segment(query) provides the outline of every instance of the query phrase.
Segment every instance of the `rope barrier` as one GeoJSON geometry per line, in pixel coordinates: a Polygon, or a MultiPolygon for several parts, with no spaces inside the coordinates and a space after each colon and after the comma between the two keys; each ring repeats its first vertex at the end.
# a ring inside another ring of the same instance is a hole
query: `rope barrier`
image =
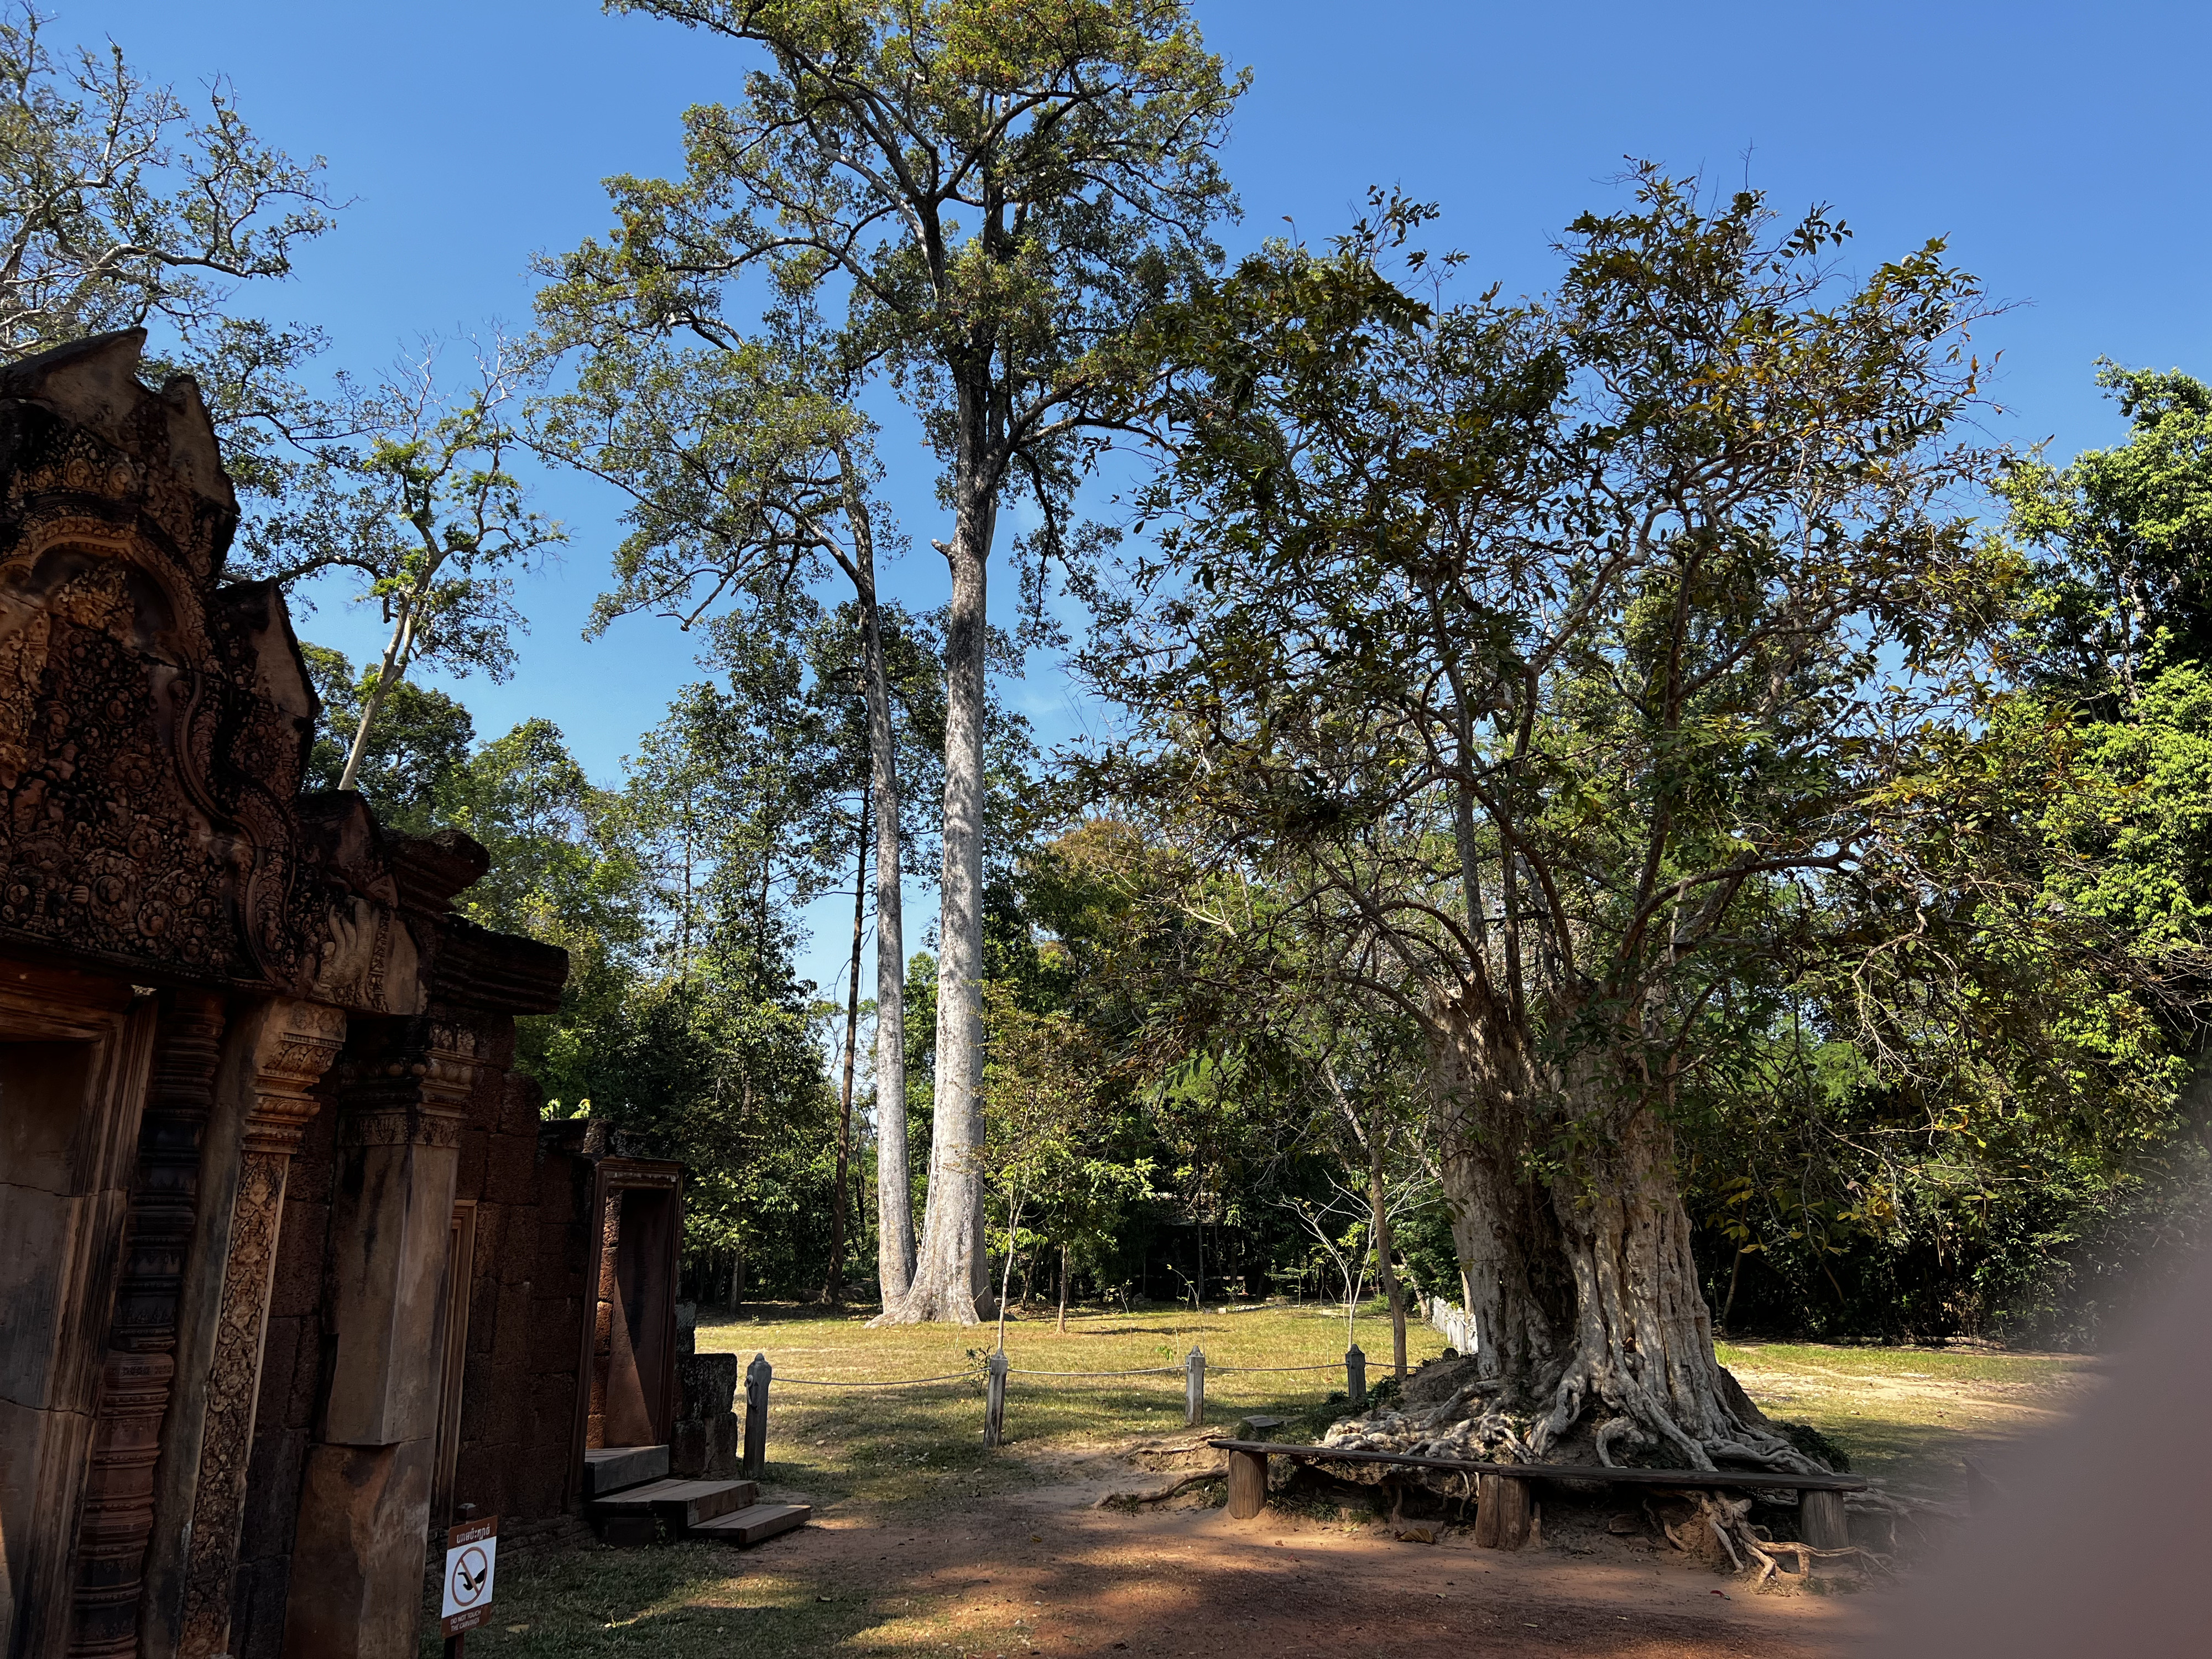
{"type": "MultiPolygon", "coordinates": [[[[840,1380],[801,1378],[776,1374],[775,1382],[797,1385],[836,1388],[879,1388],[915,1386],[952,1381],[976,1381],[977,1373],[965,1372],[923,1378],[840,1380]]],[[[1097,1380],[1148,1376],[1185,1376],[1186,1367],[1179,1365],[1105,1372],[1088,1372],[1009,1368],[1008,1375],[1056,1378],[1097,1380]]],[[[1245,1374],[1277,1374],[1344,1369],[1340,1361],[1300,1366],[1255,1367],[1209,1364],[1208,1375],[1245,1374]]]]}
{"type": "Polygon", "coordinates": [[[1344,1365],[1342,1361],[1329,1362],[1311,1365],[1273,1367],[1252,1367],[1229,1365],[1215,1365],[1208,1361],[1208,1374],[1261,1374],[1297,1372],[1315,1370],[1343,1370],[1344,1365]]]}

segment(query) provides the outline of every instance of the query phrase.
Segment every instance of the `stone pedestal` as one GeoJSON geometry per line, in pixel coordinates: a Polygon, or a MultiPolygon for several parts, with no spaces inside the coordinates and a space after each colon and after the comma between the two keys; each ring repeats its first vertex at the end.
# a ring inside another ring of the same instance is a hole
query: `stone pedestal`
{"type": "Polygon", "coordinates": [[[426,1437],[401,1444],[367,1447],[322,1444],[310,1449],[304,1474],[285,1630],[285,1653],[301,1656],[384,1655],[386,1659],[413,1659],[418,1650],[427,1521],[434,1458],[434,1441],[426,1437]]]}
{"type": "Polygon", "coordinates": [[[734,1478],[737,1474],[738,1431],[733,1404],[737,1377],[737,1357],[729,1353],[691,1354],[678,1359],[678,1414],[671,1436],[671,1474],[696,1478],[734,1478]]]}

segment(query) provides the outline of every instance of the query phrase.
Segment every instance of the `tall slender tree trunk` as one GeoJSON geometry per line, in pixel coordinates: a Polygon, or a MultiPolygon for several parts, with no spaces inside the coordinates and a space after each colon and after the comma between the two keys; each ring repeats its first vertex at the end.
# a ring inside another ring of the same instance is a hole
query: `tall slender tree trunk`
{"type": "Polygon", "coordinates": [[[1395,1374],[1402,1382],[1407,1372],[1407,1339],[1406,1310],[1402,1288],[1393,1261],[1394,1243],[1389,1217],[1383,1169],[1380,1104],[1370,1117],[1368,1137],[1370,1229],[1376,1254],[1378,1277],[1385,1290],[1392,1322],[1395,1374]]]}
{"type": "Polygon", "coordinates": [[[1058,1334],[1065,1334],[1069,1295],[1069,1253],[1067,1245],[1064,1241],[1060,1248],[1058,1334]]]}
{"type": "Polygon", "coordinates": [[[868,791],[862,792],[859,842],[856,860],[855,902],[841,1097],[841,1110],[831,1241],[822,1301],[832,1306],[842,1300],[848,1205],[848,1188],[859,1012],[861,948],[864,941],[870,811],[868,791]]]}
{"type": "Polygon", "coordinates": [[[382,656],[375,687],[364,704],[338,785],[339,790],[353,790],[375,719],[393,687],[403,678],[410,663],[414,635],[414,613],[411,608],[403,609],[382,656]]]}
{"type": "Polygon", "coordinates": [[[963,390],[954,537],[945,550],[951,568],[951,598],[946,624],[947,718],[933,1122],[927,1200],[914,1281],[906,1297],[882,1316],[885,1322],[978,1322],[988,1301],[983,1206],[981,939],[984,731],[987,665],[987,562],[994,531],[996,495],[981,466],[981,400],[963,390]]]}
{"type": "Polygon", "coordinates": [[[888,1310],[904,1297],[913,1279],[916,1252],[908,1146],[903,1001],[905,965],[902,935],[902,805],[876,580],[872,520],[863,478],[846,447],[838,448],[845,517],[853,534],[853,577],[862,631],[866,699],[876,835],[877,998],[874,1070],[877,1118],[878,1271],[882,1304],[888,1310]]]}

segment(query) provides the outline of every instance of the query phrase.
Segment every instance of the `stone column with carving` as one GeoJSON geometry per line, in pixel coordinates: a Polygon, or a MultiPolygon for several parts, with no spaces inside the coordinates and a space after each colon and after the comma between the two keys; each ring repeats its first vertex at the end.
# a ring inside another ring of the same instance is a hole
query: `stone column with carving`
{"type": "Polygon", "coordinates": [[[363,1061],[342,1091],[337,1176],[333,1190],[325,1316],[333,1346],[319,1432],[307,1459],[292,1560],[284,1652],[299,1659],[401,1659],[416,1652],[421,1575],[432,1490],[441,1390],[447,1247],[461,1135],[469,1097],[484,1056],[479,1033],[465,1024],[434,1018],[408,1023],[404,1039],[363,1061]]]}
{"type": "Polygon", "coordinates": [[[185,1659],[207,1659],[227,1651],[234,1582],[270,1296],[289,1161],[318,1104],[312,1092],[344,1042],[346,1017],[337,1009],[301,1002],[280,1004],[264,1026],[255,1055],[252,1104],[246,1122],[216,1343],[207,1393],[199,1468],[186,1548],[180,1652],[185,1659]]]}
{"type": "Polygon", "coordinates": [[[155,1511],[154,1473],[176,1363],[180,1281],[193,1230],[202,1140],[210,1115],[224,1022],[222,999],[212,991],[186,988],[173,992],[156,1033],[118,1297],[101,1384],[79,1535],[70,1656],[137,1656],[140,1598],[155,1511]]]}

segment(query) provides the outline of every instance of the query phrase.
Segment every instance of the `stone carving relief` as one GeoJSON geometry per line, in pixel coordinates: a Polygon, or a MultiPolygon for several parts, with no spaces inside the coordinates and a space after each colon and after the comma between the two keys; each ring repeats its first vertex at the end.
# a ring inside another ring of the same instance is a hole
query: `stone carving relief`
{"type": "Polygon", "coordinates": [[[163,1415],[170,1398],[174,1371],[180,1282],[192,1227],[201,1141],[210,1111],[223,1021],[221,997],[207,991],[178,991],[157,1031],[120,1283],[101,1385],[79,1543],[75,1611],[69,1652],[76,1659],[126,1659],[137,1652],[137,1604],[155,1513],[154,1482],[163,1415]]]}
{"type": "Polygon", "coordinates": [[[108,961],[327,997],[367,1010],[417,1012],[412,942],[373,878],[302,833],[298,799],[317,709],[280,599],[270,584],[216,585],[238,514],[204,409],[188,380],[152,392],[134,380],[143,333],[134,330],[76,343],[0,368],[0,933],[108,961]]]}
{"type": "Polygon", "coordinates": [[[342,1012],[313,1004],[288,1002],[272,1009],[257,1054],[254,1106],[247,1117],[214,1358],[208,1388],[200,1465],[192,1511],[179,1652],[185,1659],[208,1659],[227,1649],[235,1557],[242,1516],[270,1293],[289,1160],[318,1105],[311,1092],[343,1043],[347,1020],[342,1012]]]}

